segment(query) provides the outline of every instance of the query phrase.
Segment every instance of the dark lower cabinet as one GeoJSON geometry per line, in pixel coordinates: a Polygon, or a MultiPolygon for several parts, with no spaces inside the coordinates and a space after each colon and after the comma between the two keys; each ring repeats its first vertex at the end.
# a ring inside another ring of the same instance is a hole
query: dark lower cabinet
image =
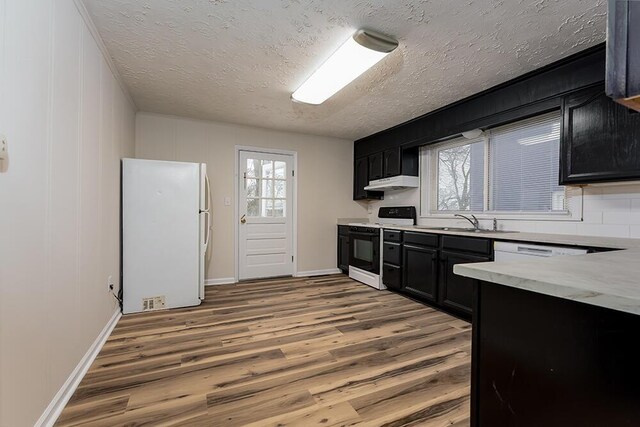
{"type": "Polygon", "coordinates": [[[455,264],[491,261],[493,252],[491,239],[433,234],[424,232],[384,230],[382,280],[389,289],[400,291],[410,296],[467,319],[471,317],[474,287],[477,281],[452,273],[455,264]]]}
{"type": "Polygon", "coordinates": [[[403,247],[403,261],[404,287],[406,291],[432,302],[437,302],[437,289],[438,277],[437,273],[438,261],[438,252],[436,249],[406,244],[403,247]]]}
{"type": "Polygon", "coordinates": [[[349,241],[349,236],[339,236],[339,262],[338,268],[347,274],[349,269],[349,254],[350,250],[349,241]]]}
{"type": "Polygon", "coordinates": [[[442,250],[440,253],[440,273],[438,303],[444,307],[451,309],[471,317],[472,311],[474,286],[477,284],[477,280],[457,275],[452,271],[455,264],[482,262],[492,261],[489,256],[481,256],[442,250]]]}
{"type": "Polygon", "coordinates": [[[343,273],[348,274],[349,264],[350,246],[348,230],[348,226],[338,226],[338,241],[337,262],[337,266],[343,273]]]}
{"type": "Polygon", "coordinates": [[[522,427],[569,427],[638,426],[640,421],[640,365],[638,361],[640,342],[637,337],[640,326],[640,316],[487,282],[479,282],[475,296],[473,324],[471,406],[471,427],[517,426],[522,427]]]}
{"type": "Polygon", "coordinates": [[[564,102],[563,133],[561,141],[561,171],[560,184],[594,183],[611,181],[634,180],[640,179],[640,113],[635,112],[614,101],[605,94],[604,85],[599,85],[578,91],[565,97],[564,102]]]}
{"type": "Polygon", "coordinates": [[[387,242],[385,241],[383,244],[383,258],[386,263],[395,265],[400,266],[402,257],[402,245],[397,243],[387,242]]]}
{"type": "Polygon", "coordinates": [[[387,288],[395,290],[400,290],[403,288],[402,265],[402,248],[403,232],[398,230],[383,230],[383,244],[382,255],[383,259],[382,272],[382,282],[387,288]]]}
{"type": "Polygon", "coordinates": [[[384,285],[391,289],[400,290],[402,287],[402,270],[400,266],[393,265],[391,264],[383,263],[382,271],[383,277],[383,281],[384,285]]]}

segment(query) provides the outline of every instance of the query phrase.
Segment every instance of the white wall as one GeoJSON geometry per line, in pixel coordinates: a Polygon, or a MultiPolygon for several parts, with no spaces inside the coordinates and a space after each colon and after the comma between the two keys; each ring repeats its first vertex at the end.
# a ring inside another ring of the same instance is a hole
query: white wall
{"type": "Polygon", "coordinates": [[[113,314],[117,302],[107,291],[107,276],[112,275],[119,286],[119,158],[133,155],[135,115],[72,0],[0,0],[0,132],[8,137],[10,159],[0,164],[0,427],[20,427],[34,424],[113,314]]]}
{"type": "MultiPolygon", "coordinates": [[[[571,197],[582,197],[582,221],[555,221],[551,220],[539,221],[511,220],[499,220],[499,228],[512,231],[586,235],[616,237],[623,237],[640,238],[640,184],[618,184],[603,186],[586,186],[582,196],[577,195],[571,197]]],[[[370,219],[374,221],[380,206],[401,205],[414,205],[420,214],[420,192],[417,188],[390,192],[385,194],[385,200],[370,202],[371,212],[370,219]]],[[[457,219],[448,219],[423,217],[418,219],[418,224],[434,226],[465,226],[469,225],[465,220],[457,219]]],[[[481,227],[488,228],[492,227],[491,220],[481,220],[481,227]]],[[[579,193],[578,190],[570,193],[579,193]]]]}
{"type": "Polygon", "coordinates": [[[138,112],[136,122],[136,157],[149,159],[203,162],[207,164],[212,189],[213,233],[212,255],[207,272],[207,279],[228,279],[234,277],[234,183],[235,145],[275,148],[296,151],[298,155],[297,181],[298,185],[298,272],[336,269],[336,219],[340,217],[363,217],[367,215],[364,205],[352,201],[352,187],[353,143],[348,140],[275,131],[258,128],[164,116],[138,112]],[[231,197],[231,206],[224,206],[224,197],[231,197]]]}

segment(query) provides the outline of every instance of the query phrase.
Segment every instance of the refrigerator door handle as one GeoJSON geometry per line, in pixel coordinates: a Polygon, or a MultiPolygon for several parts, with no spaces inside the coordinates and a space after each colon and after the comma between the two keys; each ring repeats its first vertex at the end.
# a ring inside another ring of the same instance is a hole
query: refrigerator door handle
{"type": "Polygon", "coordinates": [[[205,172],[206,195],[205,196],[206,201],[205,204],[205,211],[208,212],[210,211],[211,199],[210,181],[209,180],[208,176],[205,172]]]}
{"type": "Polygon", "coordinates": [[[211,228],[210,220],[211,216],[210,212],[208,210],[203,212],[206,216],[206,231],[204,244],[205,248],[205,253],[210,240],[211,228]]]}

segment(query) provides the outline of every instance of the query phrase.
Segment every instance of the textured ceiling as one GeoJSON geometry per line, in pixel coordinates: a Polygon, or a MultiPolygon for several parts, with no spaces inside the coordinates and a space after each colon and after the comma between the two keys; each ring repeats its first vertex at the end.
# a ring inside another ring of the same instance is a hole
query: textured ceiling
{"type": "Polygon", "coordinates": [[[605,0],[309,0],[289,1],[281,0],[83,0],[128,88],[140,110],[353,139],[372,134],[463,98],[603,41],[605,37],[606,5],[605,0]],[[400,46],[386,58],[320,106],[301,105],[290,101],[290,94],[338,47],[358,28],[370,28],[399,39],[400,46]]]}

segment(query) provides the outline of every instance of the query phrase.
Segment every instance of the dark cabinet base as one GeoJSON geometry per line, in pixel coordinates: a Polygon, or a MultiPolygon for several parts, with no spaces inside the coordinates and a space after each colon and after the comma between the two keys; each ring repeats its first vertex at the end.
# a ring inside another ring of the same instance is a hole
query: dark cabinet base
{"type": "Polygon", "coordinates": [[[462,276],[456,275],[453,271],[454,266],[458,264],[469,263],[486,262],[492,259],[487,256],[480,256],[446,251],[442,250],[440,254],[440,275],[439,286],[440,286],[438,298],[439,304],[452,310],[458,311],[469,317],[472,315],[473,295],[473,290],[477,280],[462,276]]]}
{"type": "Polygon", "coordinates": [[[436,302],[437,280],[437,266],[438,250],[405,244],[403,248],[404,268],[404,284],[406,291],[413,293],[420,297],[432,302],[436,302]]]}
{"type": "Polygon", "coordinates": [[[478,285],[474,297],[472,384],[472,427],[514,426],[522,427],[613,426],[636,426],[640,421],[640,366],[638,359],[640,344],[637,335],[640,325],[640,316],[633,315],[495,284],[482,282],[478,285]]]}
{"type": "Polygon", "coordinates": [[[349,266],[350,244],[349,231],[349,227],[344,225],[338,225],[337,248],[337,266],[344,274],[348,274],[349,266]]]}

